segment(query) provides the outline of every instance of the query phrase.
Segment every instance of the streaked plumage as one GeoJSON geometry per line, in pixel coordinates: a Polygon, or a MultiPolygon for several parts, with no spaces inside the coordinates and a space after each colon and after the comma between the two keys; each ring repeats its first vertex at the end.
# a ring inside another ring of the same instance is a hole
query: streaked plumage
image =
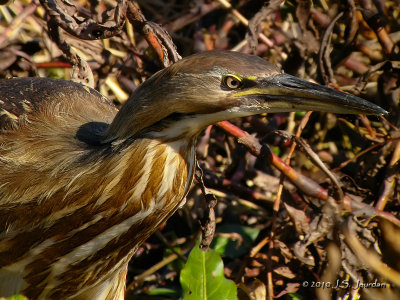
{"type": "Polygon", "coordinates": [[[267,112],[311,109],[347,113],[386,113],[382,109],[358,98],[294,79],[260,58],[226,51],[215,51],[196,55],[183,60],[156,74],[138,88],[119,112],[109,101],[92,89],[71,82],[49,79],[29,78],[0,81],[0,296],[9,296],[15,293],[22,293],[34,299],[123,299],[127,264],[139,245],[182,205],[192,180],[195,161],[195,144],[197,136],[205,126],[221,120],[267,112]],[[323,92],[313,93],[316,86],[323,92]],[[237,78],[239,85],[232,89],[237,78]],[[231,85],[226,82],[227,78],[233,81],[231,85]]]}

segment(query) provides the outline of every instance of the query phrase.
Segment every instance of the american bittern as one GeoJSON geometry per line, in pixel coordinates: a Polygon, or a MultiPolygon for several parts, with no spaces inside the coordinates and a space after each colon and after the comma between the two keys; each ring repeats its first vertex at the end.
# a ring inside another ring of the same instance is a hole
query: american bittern
{"type": "Polygon", "coordinates": [[[195,162],[195,148],[196,138],[203,128],[217,121],[267,112],[314,110],[344,113],[385,114],[383,109],[360,98],[301,80],[281,72],[278,68],[258,57],[225,51],[213,51],[190,56],[157,73],[139,87],[119,111],[96,91],[72,82],[39,78],[25,78],[0,81],[1,128],[0,149],[0,296],[22,293],[34,299],[123,299],[128,262],[140,244],[180,207],[192,181],[195,162]]]}

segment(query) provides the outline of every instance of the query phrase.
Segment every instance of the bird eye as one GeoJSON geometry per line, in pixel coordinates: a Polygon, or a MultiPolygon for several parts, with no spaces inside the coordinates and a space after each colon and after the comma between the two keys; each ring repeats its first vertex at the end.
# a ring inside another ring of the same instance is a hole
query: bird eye
{"type": "Polygon", "coordinates": [[[240,77],[232,75],[229,75],[224,77],[223,81],[226,86],[231,89],[236,89],[241,87],[242,83],[242,79],[240,77]]]}

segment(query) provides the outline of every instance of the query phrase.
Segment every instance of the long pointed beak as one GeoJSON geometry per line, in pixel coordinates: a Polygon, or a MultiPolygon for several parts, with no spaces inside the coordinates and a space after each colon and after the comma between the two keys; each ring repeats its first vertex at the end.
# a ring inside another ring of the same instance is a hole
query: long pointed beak
{"type": "Polygon", "coordinates": [[[320,85],[308,82],[288,74],[279,74],[263,79],[257,79],[258,83],[256,87],[248,89],[243,95],[252,98],[256,98],[262,106],[266,108],[269,112],[302,111],[310,110],[330,112],[334,113],[353,114],[371,114],[382,115],[387,114],[387,111],[376,105],[353,95],[345,93],[320,85]]]}

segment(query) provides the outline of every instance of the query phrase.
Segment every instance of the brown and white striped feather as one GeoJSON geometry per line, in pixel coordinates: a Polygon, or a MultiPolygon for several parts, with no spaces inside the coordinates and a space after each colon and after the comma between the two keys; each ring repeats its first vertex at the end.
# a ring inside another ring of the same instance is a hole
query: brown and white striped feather
{"type": "Polygon", "coordinates": [[[164,140],[160,137],[145,137],[127,142],[122,146],[89,146],[77,139],[76,134],[79,127],[88,122],[111,122],[117,110],[95,91],[63,81],[49,82],[45,85],[36,79],[25,79],[31,81],[14,83],[13,87],[6,87],[0,80],[0,99],[7,111],[20,119],[2,119],[0,135],[0,295],[7,296],[17,293],[23,293],[34,299],[46,298],[69,299],[123,299],[127,264],[139,245],[148,237],[179,207],[191,183],[194,165],[194,138],[187,138],[164,140]],[[10,111],[13,103],[20,104],[22,100],[30,109],[10,111]],[[4,93],[4,88],[13,88],[19,94],[4,93]],[[67,93],[70,101],[62,101],[67,93]]]}

